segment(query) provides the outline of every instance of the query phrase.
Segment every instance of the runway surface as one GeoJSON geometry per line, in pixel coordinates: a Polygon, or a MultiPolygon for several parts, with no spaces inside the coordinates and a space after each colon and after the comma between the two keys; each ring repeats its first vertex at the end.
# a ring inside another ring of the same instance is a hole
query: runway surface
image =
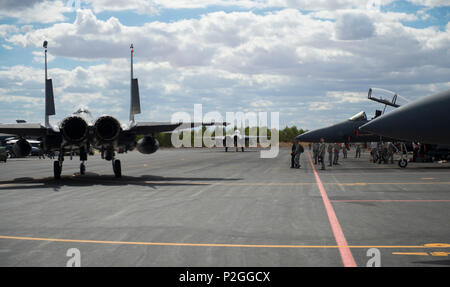
{"type": "Polygon", "coordinates": [[[396,165],[377,165],[369,162],[367,152],[359,160],[352,158],[353,152],[338,165],[323,171],[312,165],[307,151],[301,156],[302,169],[290,169],[290,149],[282,149],[276,159],[261,159],[258,150],[225,153],[222,149],[164,149],[152,155],[144,155],[134,152],[121,156],[123,178],[114,178],[111,163],[94,156],[87,161],[87,175],[78,175],[79,161],[65,159],[61,181],[52,179],[52,160],[35,158],[15,159],[0,164],[0,266],[65,266],[68,260],[67,251],[75,247],[81,252],[81,266],[365,266],[379,250],[381,266],[450,266],[450,164],[410,164],[407,169],[401,169],[396,165]]]}

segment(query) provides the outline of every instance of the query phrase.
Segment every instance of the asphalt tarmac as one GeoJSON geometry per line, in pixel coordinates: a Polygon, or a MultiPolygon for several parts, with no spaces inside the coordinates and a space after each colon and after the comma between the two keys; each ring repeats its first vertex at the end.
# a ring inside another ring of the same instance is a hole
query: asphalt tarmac
{"type": "Polygon", "coordinates": [[[254,149],[244,152],[225,152],[221,149],[163,149],[149,156],[134,152],[119,156],[122,162],[122,178],[116,180],[110,163],[100,159],[98,155],[88,158],[86,175],[79,175],[79,161],[65,159],[61,181],[53,180],[52,160],[35,158],[11,159],[6,163],[0,163],[0,266],[65,266],[72,258],[73,247],[80,251],[80,266],[364,266],[376,263],[383,266],[450,266],[450,164],[411,164],[404,170],[395,165],[371,164],[365,152],[360,160],[353,158],[354,151],[349,152],[349,158],[340,160],[340,165],[322,170],[313,166],[307,151],[301,156],[301,169],[290,169],[290,149],[281,149],[278,158],[261,160],[259,150],[254,149]]]}

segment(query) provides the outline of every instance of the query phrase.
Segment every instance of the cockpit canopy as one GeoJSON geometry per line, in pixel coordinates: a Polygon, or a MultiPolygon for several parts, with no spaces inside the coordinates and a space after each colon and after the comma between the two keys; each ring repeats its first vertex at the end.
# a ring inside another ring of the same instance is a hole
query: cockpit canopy
{"type": "Polygon", "coordinates": [[[355,115],[348,119],[351,121],[362,121],[367,120],[366,112],[362,111],[360,112],[359,113],[355,115]]]}
{"type": "Polygon", "coordinates": [[[75,112],[73,113],[76,114],[87,114],[91,115],[90,111],[87,109],[83,107],[81,107],[75,112]]]}

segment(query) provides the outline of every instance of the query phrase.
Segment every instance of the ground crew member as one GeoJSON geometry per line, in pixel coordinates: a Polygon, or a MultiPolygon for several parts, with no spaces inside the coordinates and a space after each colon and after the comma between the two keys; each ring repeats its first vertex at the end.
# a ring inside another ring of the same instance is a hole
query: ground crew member
{"type": "Polygon", "coordinates": [[[296,141],[294,140],[292,141],[291,156],[291,168],[295,168],[295,159],[296,145],[296,141]]]}
{"type": "Polygon", "coordinates": [[[329,143],[331,144],[328,144],[328,154],[329,162],[329,166],[332,166],[333,164],[333,144],[329,143]]]}
{"type": "Polygon", "coordinates": [[[300,154],[304,152],[304,148],[303,147],[298,140],[296,143],[295,160],[295,168],[300,168],[300,154]]]}
{"type": "Polygon", "coordinates": [[[344,143],[343,147],[342,152],[343,150],[343,157],[344,159],[347,158],[347,147],[344,143]]]}
{"type": "Polygon", "coordinates": [[[336,143],[334,145],[334,159],[333,164],[335,165],[339,165],[338,161],[339,157],[340,148],[340,144],[336,143]]]}
{"type": "Polygon", "coordinates": [[[360,144],[356,144],[356,153],[355,158],[360,158],[361,156],[361,149],[360,144]]]}
{"type": "Polygon", "coordinates": [[[372,142],[371,145],[371,150],[372,160],[374,164],[378,159],[377,143],[376,142],[372,142]]]}
{"type": "Polygon", "coordinates": [[[320,143],[318,151],[318,157],[320,157],[322,165],[321,170],[325,170],[325,164],[324,159],[326,151],[325,143],[323,137],[320,141],[320,143]]]}
{"type": "Polygon", "coordinates": [[[387,160],[389,163],[389,160],[392,165],[394,162],[394,152],[398,152],[398,150],[392,142],[388,142],[387,147],[387,154],[388,152],[387,160]]]}
{"type": "Polygon", "coordinates": [[[317,164],[318,162],[318,155],[319,147],[319,143],[314,143],[313,146],[313,152],[314,160],[314,164],[317,164]]]}

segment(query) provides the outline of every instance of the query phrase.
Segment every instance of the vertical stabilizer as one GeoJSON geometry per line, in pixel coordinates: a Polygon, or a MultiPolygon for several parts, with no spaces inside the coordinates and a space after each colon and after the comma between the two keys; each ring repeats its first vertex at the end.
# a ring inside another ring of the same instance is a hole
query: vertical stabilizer
{"type": "Polygon", "coordinates": [[[45,105],[45,114],[46,116],[55,115],[55,110],[54,97],[53,90],[52,79],[47,79],[46,81],[45,94],[46,92],[45,105]]]}
{"type": "Polygon", "coordinates": [[[55,115],[55,108],[53,90],[52,80],[48,79],[47,72],[47,46],[48,42],[44,40],[43,46],[45,50],[45,126],[50,129],[49,116],[51,115],[55,115]]]}
{"type": "Polygon", "coordinates": [[[133,44],[130,45],[131,51],[131,77],[130,98],[130,122],[134,124],[134,116],[135,114],[139,114],[141,113],[140,104],[140,98],[139,93],[138,80],[137,78],[133,78],[133,59],[134,49],[133,44]]]}

